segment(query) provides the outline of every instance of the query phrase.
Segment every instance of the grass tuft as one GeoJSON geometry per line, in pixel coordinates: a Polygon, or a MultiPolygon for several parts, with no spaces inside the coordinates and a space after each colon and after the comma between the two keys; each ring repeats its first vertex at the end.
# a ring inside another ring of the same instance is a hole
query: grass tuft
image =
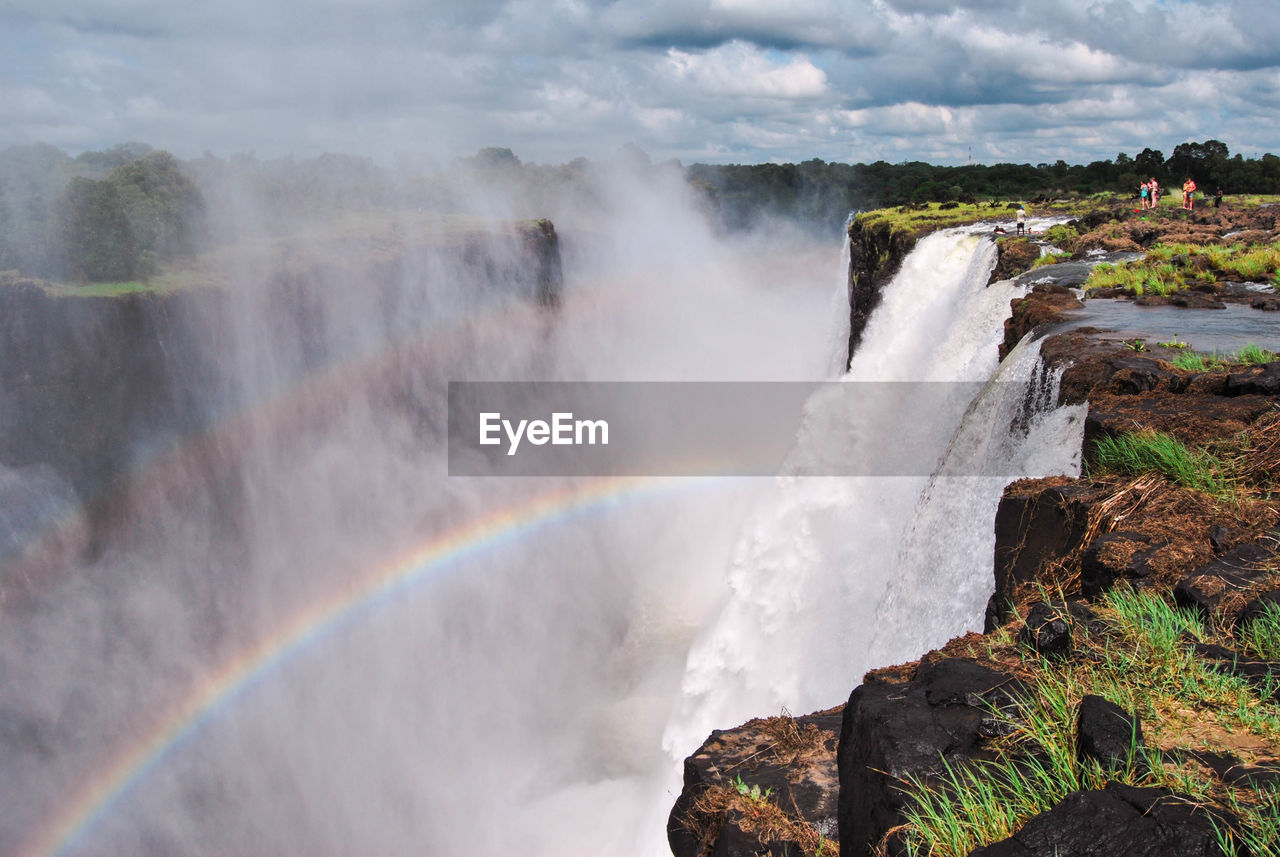
{"type": "Polygon", "coordinates": [[[1202,491],[1218,499],[1230,499],[1233,494],[1227,464],[1206,451],[1190,449],[1175,438],[1162,432],[1143,431],[1135,433],[1097,439],[1094,450],[1098,470],[1125,475],[1138,475],[1150,472],[1158,473],[1175,483],[1191,489],[1202,491]]]}

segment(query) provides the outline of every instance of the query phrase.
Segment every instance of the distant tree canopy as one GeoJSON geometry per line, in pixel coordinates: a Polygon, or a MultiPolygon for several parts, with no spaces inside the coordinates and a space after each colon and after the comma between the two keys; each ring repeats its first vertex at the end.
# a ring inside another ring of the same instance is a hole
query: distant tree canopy
{"type": "Polygon", "coordinates": [[[1069,165],[1060,160],[1055,163],[936,166],[920,162],[856,164],[827,163],[816,159],[797,164],[723,165],[693,164],[686,170],[693,184],[710,196],[724,226],[739,229],[765,214],[836,225],[851,211],[922,202],[979,199],[1027,200],[1103,192],[1137,195],[1139,183],[1154,177],[1165,187],[1180,186],[1184,178],[1193,177],[1200,189],[1210,193],[1220,187],[1227,193],[1280,193],[1280,159],[1269,153],[1256,160],[1230,156],[1226,145],[1216,140],[1179,144],[1167,160],[1159,150],[1145,149],[1134,158],[1122,152],[1113,160],[1095,161],[1086,165],[1069,165]]]}
{"type": "Polygon", "coordinates": [[[214,200],[213,208],[253,212],[250,229],[286,230],[302,219],[339,210],[404,207],[480,214],[488,197],[504,199],[504,216],[544,217],[557,206],[616,205],[605,176],[619,169],[652,179],[685,181],[706,212],[725,230],[744,229],[774,216],[835,235],[850,212],[915,202],[989,200],[1023,201],[1105,191],[1136,196],[1139,183],[1153,177],[1172,190],[1190,176],[1204,192],[1280,194],[1280,157],[1232,155],[1220,140],[1177,144],[1169,158],[1152,148],[1086,164],[1050,163],[937,166],[922,162],[847,164],[812,159],[800,163],[725,165],[654,163],[640,148],[625,146],[603,165],[579,158],[561,165],[526,164],[510,148],[488,147],[444,170],[420,158],[400,156],[398,169],[386,169],[365,158],[330,153],[299,162],[290,157],[262,160],[249,153],[221,159],[209,154],[184,163],[143,143],[128,143],[73,158],[47,143],[0,150],[0,270],[16,268],[33,275],[95,281],[143,278],[163,263],[196,251],[205,241],[234,240],[242,218],[229,218],[215,230],[206,212],[206,199],[214,200]]]}
{"type": "Polygon", "coordinates": [[[158,262],[195,252],[203,234],[205,213],[203,195],[172,155],[135,142],[102,152],[86,153],[74,160],[51,146],[16,147],[0,153],[0,267],[15,267],[29,273],[93,281],[127,280],[152,274],[158,262]]]}

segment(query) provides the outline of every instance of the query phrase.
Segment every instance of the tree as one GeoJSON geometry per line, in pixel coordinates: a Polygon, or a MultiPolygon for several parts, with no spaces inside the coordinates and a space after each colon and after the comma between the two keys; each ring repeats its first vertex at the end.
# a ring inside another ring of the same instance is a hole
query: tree
{"type": "Polygon", "coordinates": [[[93,281],[121,281],[133,279],[140,267],[139,249],[116,185],[111,182],[77,177],[70,182],[59,202],[59,223],[60,241],[67,273],[75,279],[93,281]]]}
{"type": "Polygon", "coordinates": [[[1193,178],[1208,192],[1212,192],[1212,188],[1222,185],[1226,177],[1229,151],[1225,144],[1216,140],[1210,140],[1203,143],[1187,142],[1176,146],[1166,165],[1166,171],[1171,180],[1179,181],[1187,177],[1193,178]]]}
{"type": "Polygon", "coordinates": [[[1145,148],[1134,160],[1136,171],[1143,180],[1154,178],[1164,183],[1168,180],[1165,171],[1165,161],[1162,151],[1145,148]]]}
{"type": "Polygon", "coordinates": [[[153,151],[113,170],[107,180],[115,186],[135,240],[140,249],[154,253],[157,258],[168,259],[194,252],[204,231],[205,205],[202,194],[193,182],[184,175],[174,157],[165,151],[153,151]]]}

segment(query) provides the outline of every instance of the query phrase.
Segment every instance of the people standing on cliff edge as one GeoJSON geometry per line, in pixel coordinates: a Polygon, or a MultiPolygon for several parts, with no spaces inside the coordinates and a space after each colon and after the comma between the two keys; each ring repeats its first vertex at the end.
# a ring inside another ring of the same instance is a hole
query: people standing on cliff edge
{"type": "Polygon", "coordinates": [[[1016,212],[1017,234],[1020,235],[1025,235],[1026,211],[1020,204],[1016,212]]]}
{"type": "Polygon", "coordinates": [[[1189,176],[1184,182],[1182,187],[1183,193],[1183,208],[1189,210],[1193,210],[1193,195],[1196,189],[1196,183],[1189,176]]]}
{"type": "Polygon", "coordinates": [[[1151,208],[1155,209],[1158,205],[1158,184],[1155,178],[1151,177],[1149,184],[1150,190],[1151,208]]]}
{"type": "Polygon", "coordinates": [[[1143,211],[1149,208],[1149,195],[1150,191],[1148,183],[1142,182],[1140,186],[1140,207],[1143,211]]]}

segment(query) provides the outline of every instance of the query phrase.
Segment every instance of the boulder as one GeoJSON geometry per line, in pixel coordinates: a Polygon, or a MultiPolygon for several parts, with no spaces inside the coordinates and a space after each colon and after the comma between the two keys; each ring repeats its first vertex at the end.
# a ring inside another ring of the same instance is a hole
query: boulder
{"type": "Polygon", "coordinates": [[[903,823],[902,811],[907,801],[901,790],[904,779],[914,777],[929,781],[941,775],[945,764],[956,765],[991,756],[984,741],[1005,731],[1003,721],[992,713],[992,708],[1008,708],[1023,690],[1022,684],[1006,674],[963,658],[925,659],[909,678],[892,669],[869,674],[863,684],[854,690],[845,708],[838,751],[839,785],[839,835],[842,857],[867,857],[892,829],[903,823]]]}
{"type": "MultiPolygon", "coordinates": [[[[1111,782],[1102,790],[1072,792],[1048,812],[1035,817],[1011,838],[974,850],[969,857],[1062,857],[1066,855],[1086,855],[1096,857],[1220,857],[1223,853],[1216,843],[1215,819],[1191,798],[1158,788],[1136,788],[1111,782]]],[[[1217,819],[1217,824],[1232,823],[1231,819],[1217,819]]]]}
{"type": "Polygon", "coordinates": [[[1275,554],[1271,549],[1255,543],[1245,543],[1234,548],[1212,562],[1184,576],[1174,587],[1173,596],[1179,606],[1193,608],[1207,618],[1221,617],[1233,621],[1249,600],[1242,594],[1272,575],[1264,566],[1275,554]]]}
{"type": "Polygon", "coordinates": [[[1280,612],[1280,589],[1273,589],[1262,594],[1246,603],[1236,620],[1238,628],[1243,628],[1267,612],[1280,612]]]}
{"type": "Polygon", "coordinates": [[[1226,381],[1226,394],[1231,396],[1253,394],[1259,394],[1267,396],[1275,396],[1280,394],[1280,361],[1276,361],[1241,372],[1228,374],[1226,381]]]}
{"type": "Polygon", "coordinates": [[[771,850],[776,854],[801,853],[801,843],[817,841],[820,836],[835,843],[837,826],[836,738],[843,717],[839,708],[800,717],[784,716],[754,719],[732,730],[714,730],[702,745],[684,761],[684,787],[670,814],[667,829],[669,846],[676,857],[756,855],[771,850]],[[737,799],[739,783],[758,792],[737,799]],[[709,790],[718,790],[718,794],[705,799],[709,790]]]}
{"type": "Polygon", "coordinates": [[[1136,713],[1131,715],[1119,706],[1098,695],[1086,695],[1080,704],[1077,717],[1077,752],[1081,759],[1090,758],[1095,759],[1107,768],[1122,769],[1132,764],[1142,762],[1137,752],[1143,744],[1143,739],[1140,719],[1136,713]]]}
{"type": "Polygon", "coordinates": [[[995,522],[994,591],[986,607],[985,632],[991,632],[1011,616],[1009,608],[1020,586],[1034,579],[1045,565],[1068,555],[1080,545],[1087,531],[1090,507],[1089,489],[1079,482],[1061,476],[1047,479],[1020,480],[1007,487],[997,509],[995,522]]]}
{"type": "Polygon", "coordinates": [[[1107,591],[1120,579],[1140,580],[1152,572],[1148,563],[1156,549],[1150,543],[1150,538],[1137,533],[1125,531],[1117,531],[1101,535],[1088,544],[1081,557],[1081,593],[1088,598],[1094,598],[1107,591]]]}
{"type": "Polygon", "coordinates": [[[1029,647],[1043,656],[1060,658],[1069,656],[1073,648],[1073,633],[1074,621],[1065,603],[1039,601],[1032,606],[1018,637],[1019,643],[1029,647]]]}

